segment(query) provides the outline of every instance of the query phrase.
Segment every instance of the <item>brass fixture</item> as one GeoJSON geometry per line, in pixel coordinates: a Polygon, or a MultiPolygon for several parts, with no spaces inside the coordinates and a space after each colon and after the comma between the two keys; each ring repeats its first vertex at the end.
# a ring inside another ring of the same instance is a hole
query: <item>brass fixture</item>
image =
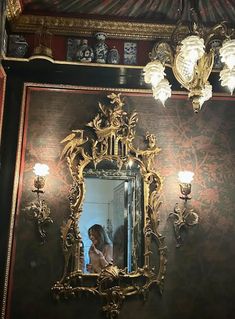
{"type": "Polygon", "coordinates": [[[38,59],[45,59],[51,62],[53,62],[52,46],[51,44],[52,38],[52,34],[47,27],[46,24],[44,24],[35,32],[34,39],[34,47],[33,54],[29,59],[29,60],[38,59]]]}
{"type": "Polygon", "coordinates": [[[46,228],[45,228],[48,223],[53,223],[53,221],[50,216],[50,209],[47,205],[47,204],[44,200],[40,198],[40,195],[44,193],[43,189],[45,185],[45,177],[48,173],[49,168],[48,167],[48,166],[44,164],[36,163],[34,167],[35,178],[34,179],[34,187],[35,187],[32,191],[34,194],[35,192],[37,196],[37,200],[33,202],[27,207],[23,209],[27,217],[35,221],[41,241],[42,244],[44,244],[46,240],[47,236],[46,228]]]}
{"type": "Polygon", "coordinates": [[[220,73],[221,85],[228,87],[232,96],[235,85],[235,39],[231,39],[234,35],[234,30],[229,30],[225,22],[220,23],[208,31],[198,23],[198,17],[195,11],[191,8],[191,23],[188,27],[188,34],[185,34],[185,30],[182,27],[182,21],[179,21],[171,36],[170,41],[165,42],[161,41],[155,44],[150,54],[151,61],[144,67],[145,83],[151,83],[154,98],[161,101],[163,106],[167,98],[171,97],[171,86],[165,76],[165,66],[172,68],[173,73],[176,79],[183,87],[189,91],[188,96],[192,102],[195,114],[200,110],[204,102],[212,97],[212,87],[208,80],[213,68],[215,52],[216,48],[211,45],[211,40],[220,39],[224,40],[219,51],[221,60],[224,66],[220,73]]]}
{"type": "Polygon", "coordinates": [[[83,293],[99,296],[106,301],[102,308],[108,318],[115,318],[119,313],[124,299],[132,295],[142,295],[145,299],[151,286],[158,286],[160,293],[163,288],[166,265],[166,248],[163,237],[159,232],[159,209],[161,205],[159,195],[162,185],[162,181],[154,166],[154,159],[161,149],[157,148],[155,135],[147,133],[146,138],[147,145],[146,149],[139,149],[134,145],[136,125],[138,120],[136,111],[129,116],[124,110],[124,102],[119,94],[112,93],[108,96],[111,105],[106,106],[99,102],[99,113],[82,129],[73,130],[61,143],[66,143],[61,155],[62,159],[66,159],[72,180],[72,184],[69,196],[71,214],[61,228],[62,234],[62,244],[64,256],[64,269],[62,277],[51,289],[56,299],[71,299],[83,293]],[[133,267],[129,273],[126,268],[120,269],[114,264],[110,264],[98,273],[87,274],[83,272],[84,251],[82,238],[79,225],[85,194],[85,173],[91,169],[99,174],[99,165],[105,165],[100,174],[113,175],[112,170],[106,167],[115,166],[115,176],[124,176],[136,179],[136,169],[141,177],[142,196],[140,216],[142,220],[135,218],[132,227],[133,235],[141,233],[143,253],[138,260],[140,244],[134,242],[131,253],[133,257],[133,267]],[[152,257],[153,253],[158,255],[158,262],[152,257]]]}
{"type": "Polygon", "coordinates": [[[178,175],[179,176],[180,184],[179,183],[181,195],[180,197],[183,201],[183,205],[178,204],[177,202],[174,208],[174,212],[170,213],[169,216],[174,218],[173,225],[174,223],[174,231],[176,239],[177,244],[176,247],[180,247],[183,243],[182,235],[182,231],[186,228],[193,226],[197,224],[199,219],[198,215],[194,210],[193,208],[188,206],[188,202],[192,198],[189,196],[191,192],[191,182],[193,178],[194,173],[189,171],[180,171],[178,175]]]}

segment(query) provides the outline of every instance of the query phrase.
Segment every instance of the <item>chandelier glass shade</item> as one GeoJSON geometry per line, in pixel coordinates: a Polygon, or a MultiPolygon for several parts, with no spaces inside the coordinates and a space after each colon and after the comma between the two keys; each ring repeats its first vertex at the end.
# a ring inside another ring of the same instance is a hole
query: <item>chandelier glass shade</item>
{"type": "Polygon", "coordinates": [[[221,49],[220,48],[221,61],[227,65],[227,66],[230,70],[234,68],[235,64],[235,39],[231,39],[229,40],[225,40],[221,49]]]}
{"type": "Polygon", "coordinates": [[[203,56],[205,47],[204,43],[204,39],[203,39],[198,36],[194,35],[190,35],[181,41],[181,45],[180,51],[182,55],[182,57],[187,61],[189,61],[193,64],[191,65],[195,65],[198,60],[203,56]]]}
{"type": "Polygon", "coordinates": [[[212,86],[209,82],[208,80],[205,84],[205,86],[203,90],[202,91],[202,97],[201,95],[199,99],[200,107],[201,108],[204,102],[208,100],[212,97],[212,86]]]}
{"type": "Polygon", "coordinates": [[[161,101],[164,106],[165,106],[165,102],[171,95],[171,87],[168,80],[164,78],[159,82],[157,86],[152,88],[153,92],[153,94],[154,98],[161,101]]]}
{"type": "Polygon", "coordinates": [[[181,76],[183,81],[184,81],[187,83],[191,82],[193,79],[194,75],[194,71],[195,63],[191,63],[193,62],[189,60],[191,59],[185,59],[183,56],[182,52],[178,52],[180,53],[177,56],[176,54],[175,60],[174,67],[178,69],[179,73],[181,76]]]}
{"type": "Polygon", "coordinates": [[[169,42],[157,42],[154,46],[150,55],[151,61],[144,68],[144,78],[146,83],[152,83],[153,97],[156,99],[162,100],[164,105],[166,98],[171,96],[169,81],[165,79],[165,66],[171,67],[174,75],[176,79],[184,88],[188,90],[188,96],[191,100],[195,114],[200,110],[204,102],[208,100],[212,97],[212,86],[208,80],[213,68],[214,60],[216,49],[208,44],[211,40],[219,38],[225,38],[219,52],[219,57],[224,66],[220,73],[220,77],[221,85],[228,87],[232,95],[235,87],[235,39],[232,39],[233,32],[229,34],[225,23],[221,23],[210,30],[199,29],[199,27],[194,25],[194,31],[182,38],[180,31],[181,40],[176,36],[177,30],[173,32],[176,40],[172,36],[169,42]]]}
{"type": "Polygon", "coordinates": [[[235,86],[235,39],[228,39],[230,40],[225,40],[221,49],[220,50],[221,60],[224,64],[224,68],[221,70],[220,75],[221,85],[223,86],[227,86],[229,89],[232,96],[235,86]]]}
{"type": "Polygon", "coordinates": [[[224,67],[222,71],[220,73],[220,77],[221,85],[223,86],[227,86],[229,89],[232,96],[235,86],[235,67],[234,67],[231,69],[224,67]]]}
{"type": "Polygon", "coordinates": [[[162,79],[164,79],[165,74],[166,75],[164,71],[165,70],[165,66],[159,61],[157,60],[149,63],[148,63],[144,69],[144,74],[145,74],[144,78],[146,83],[152,83],[150,84],[154,87],[156,87],[162,79]]]}

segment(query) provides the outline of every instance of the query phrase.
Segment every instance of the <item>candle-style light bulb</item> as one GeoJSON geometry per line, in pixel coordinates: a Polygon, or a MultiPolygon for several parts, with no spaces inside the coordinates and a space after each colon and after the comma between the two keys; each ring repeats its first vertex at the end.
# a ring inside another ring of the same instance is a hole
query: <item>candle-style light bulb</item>
{"type": "Polygon", "coordinates": [[[183,171],[180,171],[178,174],[179,181],[182,183],[186,183],[188,184],[192,182],[194,175],[194,173],[190,171],[186,171],[187,170],[183,171]]]}
{"type": "Polygon", "coordinates": [[[36,175],[34,181],[34,185],[36,189],[34,192],[39,192],[43,193],[43,191],[39,191],[41,188],[42,190],[45,185],[45,176],[49,174],[49,167],[45,164],[36,163],[33,169],[34,174],[36,175]]]}
{"type": "Polygon", "coordinates": [[[188,196],[191,192],[191,183],[193,179],[194,173],[190,171],[181,171],[178,173],[178,177],[180,182],[180,190],[182,195],[180,198],[185,200],[186,201],[190,199],[192,199],[188,196]]]}
{"type": "Polygon", "coordinates": [[[36,163],[33,169],[33,173],[34,171],[35,175],[40,176],[45,176],[49,174],[49,167],[45,164],[36,163]]]}

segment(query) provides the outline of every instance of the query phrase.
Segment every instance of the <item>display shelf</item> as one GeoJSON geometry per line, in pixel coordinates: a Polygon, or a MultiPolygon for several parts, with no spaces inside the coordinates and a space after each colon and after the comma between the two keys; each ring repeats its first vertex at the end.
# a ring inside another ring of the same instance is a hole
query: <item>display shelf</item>
{"type": "Polygon", "coordinates": [[[42,60],[48,61],[55,64],[70,65],[80,66],[93,67],[99,67],[114,68],[137,69],[142,69],[145,67],[141,65],[134,65],[114,64],[104,64],[91,62],[87,63],[82,62],[70,61],[60,60],[56,60],[46,56],[38,55],[36,56],[32,56],[28,58],[21,58],[4,56],[4,60],[7,61],[8,61],[29,62],[37,60],[39,60],[44,61],[42,60]]]}
{"type": "MultiPolygon", "coordinates": [[[[66,83],[69,85],[77,85],[98,87],[123,88],[151,93],[151,85],[145,83],[144,79],[143,70],[144,66],[138,65],[108,64],[90,63],[66,61],[54,60],[48,57],[42,56],[34,56],[30,58],[22,58],[4,57],[2,64],[8,74],[14,73],[15,71],[23,75],[30,81],[38,81],[57,84],[66,83]]],[[[219,76],[219,72],[212,72],[209,78],[209,82],[213,85],[213,95],[222,93],[227,95],[226,89],[220,85],[219,76]]],[[[171,84],[173,92],[187,93],[186,91],[175,78],[170,67],[166,67],[165,73],[167,78],[171,84]]]]}
{"type": "Polygon", "coordinates": [[[143,66],[105,64],[89,63],[76,62],[52,60],[53,59],[37,56],[39,57],[31,59],[21,58],[15,58],[5,57],[2,63],[8,75],[16,72],[29,81],[37,81],[59,84],[64,83],[70,85],[78,85],[99,87],[122,88],[126,88],[140,90],[150,90],[150,86],[144,82],[143,71],[143,66]]]}

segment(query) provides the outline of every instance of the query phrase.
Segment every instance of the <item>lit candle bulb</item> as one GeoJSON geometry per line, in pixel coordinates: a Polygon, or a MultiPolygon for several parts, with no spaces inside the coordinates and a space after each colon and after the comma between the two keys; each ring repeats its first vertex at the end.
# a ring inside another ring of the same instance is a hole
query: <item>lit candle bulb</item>
{"type": "Polygon", "coordinates": [[[49,174],[49,167],[45,164],[36,163],[33,169],[33,171],[36,176],[34,180],[34,185],[36,189],[34,192],[43,192],[38,190],[42,189],[45,185],[45,176],[49,174]]]}
{"type": "Polygon", "coordinates": [[[191,192],[191,183],[193,179],[194,173],[190,171],[181,171],[178,173],[178,177],[180,182],[180,189],[181,193],[183,196],[179,198],[181,198],[185,200],[189,200],[191,198],[188,196],[191,192]]]}

